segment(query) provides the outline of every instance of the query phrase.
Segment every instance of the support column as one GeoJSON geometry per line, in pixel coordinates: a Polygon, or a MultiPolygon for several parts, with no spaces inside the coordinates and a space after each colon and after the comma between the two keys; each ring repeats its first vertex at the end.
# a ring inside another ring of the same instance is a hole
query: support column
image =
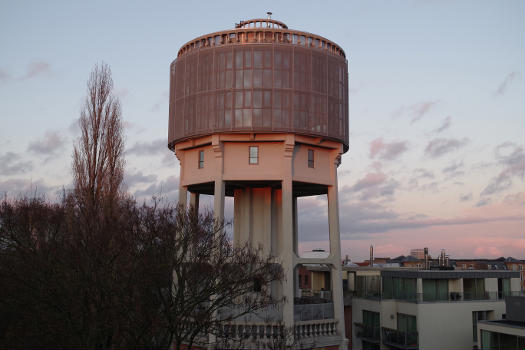
{"type": "Polygon", "coordinates": [[[191,192],[190,193],[190,205],[195,211],[197,215],[199,211],[199,203],[200,195],[199,193],[191,192]]]}
{"type": "Polygon", "coordinates": [[[339,219],[338,200],[338,191],[337,168],[340,162],[340,156],[343,150],[339,150],[334,155],[331,171],[332,186],[328,186],[328,191],[327,195],[328,203],[329,232],[330,248],[330,255],[334,264],[331,269],[331,275],[333,299],[334,311],[334,316],[338,321],[337,326],[338,334],[342,337],[343,341],[340,348],[342,349],[346,343],[344,320],[344,306],[343,301],[342,278],[341,253],[339,219]]]}
{"type": "Polygon", "coordinates": [[[295,195],[293,198],[293,220],[294,218],[293,225],[294,229],[293,238],[293,245],[294,253],[299,256],[298,247],[298,217],[297,202],[297,198],[295,195]]]}
{"type": "Polygon", "coordinates": [[[286,301],[283,306],[283,322],[285,327],[292,327],[294,322],[294,272],[293,257],[294,241],[293,243],[294,231],[293,200],[293,185],[292,176],[293,154],[295,143],[294,135],[287,135],[284,144],[282,191],[282,244],[279,257],[284,269],[284,280],[282,283],[283,287],[282,291],[286,301]]]}
{"type": "Polygon", "coordinates": [[[224,219],[225,186],[223,179],[223,146],[220,140],[219,135],[212,135],[212,148],[214,152],[215,158],[215,168],[214,191],[214,217],[217,223],[223,223],[224,219]]]}
{"type": "Polygon", "coordinates": [[[417,278],[416,281],[416,299],[418,302],[423,301],[423,285],[422,278],[417,278]]]}
{"type": "Polygon", "coordinates": [[[178,204],[182,206],[185,210],[187,206],[187,188],[188,187],[179,185],[179,195],[178,204]]]}
{"type": "Polygon", "coordinates": [[[185,210],[187,206],[187,187],[182,185],[184,182],[184,175],[183,171],[184,167],[184,155],[185,155],[184,151],[182,151],[175,149],[175,154],[179,161],[180,165],[179,185],[178,192],[178,204],[181,205],[185,210]]]}

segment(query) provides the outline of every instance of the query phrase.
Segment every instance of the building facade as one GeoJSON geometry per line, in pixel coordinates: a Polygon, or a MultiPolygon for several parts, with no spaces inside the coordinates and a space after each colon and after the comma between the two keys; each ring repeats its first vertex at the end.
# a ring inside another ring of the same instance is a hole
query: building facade
{"type": "Polygon", "coordinates": [[[478,342],[477,326],[479,321],[500,319],[505,312],[504,297],[521,293],[519,273],[507,271],[466,271],[444,270],[419,270],[399,268],[345,268],[348,278],[354,281],[348,284],[353,295],[351,300],[352,316],[352,349],[460,349],[471,350],[478,342]]]}
{"type": "Polygon", "coordinates": [[[506,311],[506,315],[505,319],[493,320],[485,320],[478,322],[478,348],[484,350],[521,350],[525,349],[525,296],[509,296],[505,298],[506,311]]]}
{"type": "MultiPolygon", "coordinates": [[[[237,24],[236,28],[201,36],[183,45],[171,67],[168,145],[180,161],[179,204],[198,206],[200,194],[214,195],[214,214],[217,220],[223,220],[225,196],[234,197],[234,244],[249,244],[267,254],[274,255],[285,271],[285,279],[281,284],[271,287],[276,298],[284,297],[286,301],[271,320],[252,322],[246,319],[233,326],[248,330],[265,330],[267,325],[282,324],[293,331],[293,337],[305,347],[340,348],[345,342],[342,287],[341,271],[337,177],[337,170],[342,154],[348,150],[348,95],[347,62],[344,51],[336,44],[318,35],[289,29],[284,23],[270,19],[254,19],[237,24]],[[297,197],[327,195],[330,250],[325,258],[303,258],[298,253],[297,197]],[[314,285],[317,281],[299,281],[301,266],[320,263],[331,276],[321,298],[313,300],[301,295],[301,285],[314,285]]],[[[256,335],[264,340],[272,335],[264,333],[256,335]]]]}

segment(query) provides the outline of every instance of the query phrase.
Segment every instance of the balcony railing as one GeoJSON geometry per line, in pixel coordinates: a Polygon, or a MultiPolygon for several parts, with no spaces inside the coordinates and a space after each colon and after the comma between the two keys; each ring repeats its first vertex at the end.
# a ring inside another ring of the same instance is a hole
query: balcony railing
{"type": "Polygon", "coordinates": [[[413,350],[418,349],[418,333],[416,332],[401,331],[384,327],[382,327],[382,342],[387,345],[391,346],[398,349],[413,350]]]}
{"type": "Polygon", "coordinates": [[[334,312],[333,303],[323,303],[319,304],[299,304],[294,305],[294,321],[304,321],[319,320],[330,319],[334,318],[334,312]]]}
{"type": "Polygon", "coordinates": [[[380,328],[378,327],[372,327],[358,322],[354,322],[354,324],[356,328],[356,333],[357,337],[363,338],[364,340],[375,343],[379,343],[380,339],[380,328]]]}
{"type": "MultiPolygon", "coordinates": [[[[292,337],[291,330],[286,329],[281,323],[229,323],[222,324],[218,334],[219,338],[229,339],[238,342],[244,340],[247,342],[258,343],[274,342],[279,339],[284,340],[292,337]]],[[[293,327],[293,336],[298,339],[317,338],[325,336],[333,336],[337,335],[337,320],[333,319],[327,320],[306,321],[296,322],[293,327]]]]}

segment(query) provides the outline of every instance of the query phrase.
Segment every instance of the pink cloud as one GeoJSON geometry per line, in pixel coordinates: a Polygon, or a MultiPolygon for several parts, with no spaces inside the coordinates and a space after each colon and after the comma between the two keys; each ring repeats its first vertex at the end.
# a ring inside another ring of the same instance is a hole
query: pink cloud
{"type": "Polygon", "coordinates": [[[370,143],[370,158],[378,157],[383,160],[393,160],[397,158],[408,149],[406,141],[400,141],[388,143],[383,142],[383,138],[377,138],[370,143]]]}

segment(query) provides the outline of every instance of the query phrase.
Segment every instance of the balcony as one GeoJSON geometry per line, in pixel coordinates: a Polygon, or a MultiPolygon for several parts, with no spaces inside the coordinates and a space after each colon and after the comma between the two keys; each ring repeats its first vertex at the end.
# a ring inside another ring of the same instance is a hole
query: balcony
{"type": "Polygon", "coordinates": [[[218,338],[227,340],[231,344],[243,345],[241,348],[250,349],[279,349],[293,339],[300,344],[314,343],[318,346],[328,346],[338,342],[340,338],[337,332],[337,320],[333,319],[308,321],[295,322],[293,329],[288,329],[281,323],[267,323],[263,322],[251,323],[238,323],[234,322],[222,324],[218,332],[218,338]]]}
{"type": "Polygon", "coordinates": [[[364,325],[363,323],[355,322],[354,321],[354,325],[356,329],[356,336],[368,342],[375,343],[379,344],[380,340],[380,328],[378,327],[372,327],[368,325],[364,325]]]}
{"type": "Polygon", "coordinates": [[[418,350],[418,333],[416,332],[401,331],[384,327],[382,327],[382,340],[383,344],[388,345],[397,349],[412,350],[418,350]]]}

